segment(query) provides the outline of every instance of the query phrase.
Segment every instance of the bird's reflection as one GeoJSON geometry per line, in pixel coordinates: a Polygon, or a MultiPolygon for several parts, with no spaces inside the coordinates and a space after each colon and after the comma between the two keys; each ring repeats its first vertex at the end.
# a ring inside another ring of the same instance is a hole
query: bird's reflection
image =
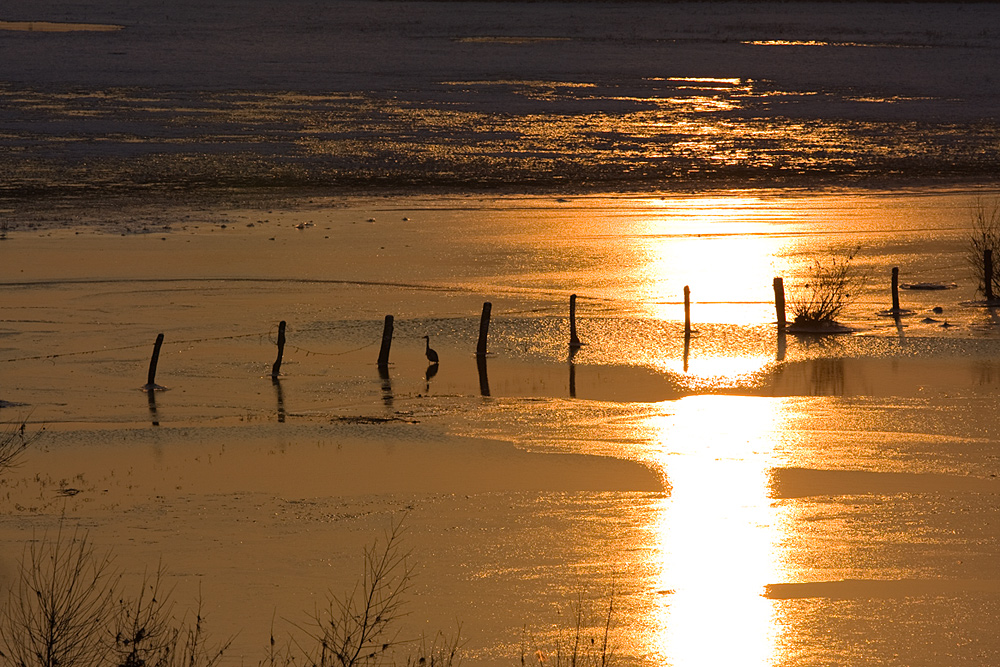
{"type": "Polygon", "coordinates": [[[490,390],[487,372],[487,361],[485,355],[477,355],[477,363],[481,395],[485,397],[490,396],[490,390]]]}
{"type": "Polygon", "coordinates": [[[283,392],[280,381],[277,376],[272,376],[272,384],[275,388],[277,404],[277,421],[280,423],[284,423],[286,419],[286,415],[283,392]]]}
{"type": "Polygon", "coordinates": [[[430,385],[430,380],[438,374],[439,367],[439,363],[431,363],[427,368],[425,372],[425,391],[429,393],[430,385]]]}

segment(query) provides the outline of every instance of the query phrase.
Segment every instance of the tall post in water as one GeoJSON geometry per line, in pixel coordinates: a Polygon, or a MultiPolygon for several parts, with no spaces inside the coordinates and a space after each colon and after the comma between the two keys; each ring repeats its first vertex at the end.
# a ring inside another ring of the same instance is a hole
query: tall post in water
{"type": "Polygon", "coordinates": [[[691,333],[690,298],[690,290],[689,286],[684,286],[684,302],[685,324],[685,337],[689,337],[691,333]]]}
{"type": "Polygon", "coordinates": [[[286,323],[283,319],[279,324],[278,330],[277,347],[278,348],[276,361],[274,363],[272,367],[271,378],[277,378],[280,372],[280,368],[286,339],[285,336],[286,323]]]}
{"type": "Polygon", "coordinates": [[[985,297],[988,302],[992,302],[994,298],[992,281],[993,275],[993,252],[991,248],[986,248],[984,251],[984,269],[985,297]]]}
{"type": "Polygon", "coordinates": [[[893,267],[892,270],[891,282],[892,300],[892,313],[898,315],[900,312],[899,293],[898,291],[899,287],[898,283],[899,273],[899,267],[893,267]]]}
{"type": "Polygon", "coordinates": [[[387,369],[389,356],[393,333],[393,315],[386,315],[385,318],[381,346],[377,363],[380,369],[387,369]]]}
{"type": "Polygon", "coordinates": [[[582,344],[577,335],[576,322],[576,303],[577,295],[573,293],[570,297],[570,348],[575,349],[579,348],[582,344]]]}
{"type": "Polygon", "coordinates": [[[779,332],[783,332],[786,326],[785,295],[783,282],[783,278],[779,277],[773,278],[773,286],[777,321],[777,325],[779,332]]]}
{"type": "Polygon", "coordinates": [[[476,353],[477,357],[485,357],[487,353],[487,340],[492,306],[491,302],[484,302],[481,318],[479,335],[476,353]]]}
{"type": "Polygon", "coordinates": [[[159,333],[156,339],[149,367],[147,380],[146,389],[151,389],[155,388],[155,378],[160,351],[164,338],[164,333],[159,333]]]}

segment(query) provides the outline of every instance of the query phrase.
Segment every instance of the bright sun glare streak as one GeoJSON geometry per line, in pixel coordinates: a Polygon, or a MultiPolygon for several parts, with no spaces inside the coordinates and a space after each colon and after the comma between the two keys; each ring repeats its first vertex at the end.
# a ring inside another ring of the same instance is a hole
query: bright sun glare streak
{"type": "MultiPolygon", "coordinates": [[[[645,265],[637,267],[642,288],[640,298],[650,306],[650,315],[662,319],[676,319],[684,317],[676,304],[683,299],[683,286],[690,285],[693,303],[727,304],[725,311],[713,309],[724,321],[735,324],[758,324],[763,305],[773,301],[772,279],[786,270],[783,260],[784,250],[791,241],[783,232],[786,212],[780,203],[772,203],[752,197],[732,196],[678,201],[666,200],[656,202],[641,231],[645,265]]],[[[692,313],[692,321],[698,321],[698,313],[692,313]]]]}
{"type": "Polygon", "coordinates": [[[690,362],[686,366],[683,359],[664,360],[660,366],[660,370],[668,370],[678,373],[683,373],[687,386],[703,389],[713,389],[720,390],[737,384],[744,386],[753,384],[758,375],[766,371],[774,362],[774,356],[755,355],[735,356],[706,356],[702,354],[691,355],[690,362]]]}
{"type": "Polygon", "coordinates": [[[660,574],[657,619],[658,634],[652,642],[660,663],[688,667],[758,667],[777,663],[780,639],[772,603],[761,595],[766,584],[783,580],[779,555],[780,529],[767,493],[774,432],[781,420],[781,402],[767,398],[728,396],[699,396],[686,398],[671,404],[672,413],[653,417],[648,427],[662,447],[661,462],[671,485],[671,494],[665,501],[658,529],[660,574]]]}

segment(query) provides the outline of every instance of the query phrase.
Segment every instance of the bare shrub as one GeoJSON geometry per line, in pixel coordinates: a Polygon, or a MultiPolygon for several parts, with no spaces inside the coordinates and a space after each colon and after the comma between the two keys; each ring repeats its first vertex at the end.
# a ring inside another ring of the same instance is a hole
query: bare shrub
{"type": "Polygon", "coordinates": [[[173,614],[172,590],[164,590],[163,583],[165,572],[162,563],[153,576],[144,575],[137,598],[122,598],[119,602],[113,628],[114,634],[111,650],[111,664],[120,667],[211,667],[219,662],[233,641],[228,640],[217,646],[209,646],[204,630],[200,598],[196,608],[194,625],[190,627],[182,620],[178,621],[173,614]]]}
{"type": "Polygon", "coordinates": [[[65,540],[61,526],[54,540],[44,538],[28,543],[21,561],[17,579],[10,589],[8,603],[0,617],[0,655],[17,667],[93,667],[102,663],[105,650],[102,640],[109,623],[118,581],[110,555],[97,555],[85,534],[75,533],[65,540]]]}
{"type": "Polygon", "coordinates": [[[853,300],[864,283],[865,277],[860,274],[852,262],[861,248],[855,248],[843,254],[831,253],[825,261],[814,260],[813,268],[808,280],[802,288],[793,292],[789,305],[794,315],[793,326],[827,326],[835,324],[836,319],[853,300]]]}
{"type": "Polygon", "coordinates": [[[526,652],[527,646],[522,643],[520,662],[522,667],[532,665],[558,667],[607,667],[614,663],[614,651],[610,641],[610,634],[614,611],[614,591],[609,597],[608,605],[599,634],[588,633],[586,629],[587,619],[584,603],[581,596],[576,600],[572,608],[573,618],[572,627],[561,631],[557,637],[554,646],[547,649],[538,646],[530,655],[526,652]]]}
{"type": "MultiPolygon", "coordinates": [[[[219,663],[229,649],[233,641],[231,637],[218,645],[212,646],[204,629],[204,617],[202,613],[202,603],[200,596],[196,608],[194,626],[189,626],[182,621],[174,625],[170,631],[171,642],[162,662],[158,663],[159,667],[213,667],[219,663]]],[[[127,667],[123,665],[118,667],[127,667]]]]}
{"type": "MultiPolygon", "coordinates": [[[[966,257],[974,278],[978,281],[977,291],[986,294],[986,279],[984,265],[984,251],[988,249],[992,250],[996,262],[1000,262],[1000,197],[989,200],[978,197],[970,207],[970,217],[971,227],[969,234],[966,257]]],[[[1000,295],[1000,271],[994,271],[992,278],[992,291],[994,295],[1000,295]]]]}
{"type": "Polygon", "coordinates": [[[429,645],[423,639],[417,654],[408,656],[405,662],[405,667],[457,667],[461,662],[460,655],[461,643],[458,632],[454,637],[449,637],[441,633],[437,634],[434,640],[429,645]]]}
{"type": "Polygon", "coordinates": [[[294,625],[303,635],[299,637],[289,637],[284,647],[277,648],[273,630],[270,639],[270,648],[262,665],[277,667],[300,665],[307,667],[372,667],[382,665],[404,665],[408,667],[455,667],[461,663],[460,627],[453,637],[438,632],[428,644],[427,639],[400,639],[398,623],[406,615],[405,604],[413,569],[407,562],[410,553],[402,548],[403,524],[401,520],[388,528],[381,542],[377,540],[364,550],[361,578],[349,592],[339,596],[329,592],[326,607],[316,611],[303,625],[294,625]]]}
{"type": "MultiPolygon", "coordinates": [[[[384,547],[380,548],[378,542],[365,549],[362,578],[349,593],[341,596],[330,594],[327,607],[317,611],[306,626],[301,628],[307,637],[296,644],[304,663],[312,667],[350,667],[388,664],[391,660],[392,651],[400,645],[396,624],[404,614],[404,596],[408,589],[412,568],[405,562],[409,554],[401,549],[400,542],[403,530],[401,521],[386,531],[384,547]]],[[[286,665],[295,662],[294,656],[286,658],[286,665]]]]}
{"type": "Polygon", "coordinates": [[[22,557],[17,580],[10,588],[6,605],[0,613],[0,656],[16,667],[214,667],[232,642],[212,647],[207,644],[199,605],[193,627],[175,619],[169,591],[163,591],[163,567],[152,577],[144,576],[138,597],[133,600],[122,595],[121,576],[113,566],[110,554],[97,554],[86,535],[75,532],[67,539],[61,525],[54,539],[43,538],[29,542],[22,557]]]}
{"type": "MultiPolygon", "coordinates": [[[[54,539],[33,540],[26,545],[17,581],[10,587],[6,606],[0,612],[0,658],[13,667],[215,667],[233,644],[231,639],[214,646],[206,638],[200,598],[192,625],[175,617],[171,590],[164,589],[164,571],[162,564],[153,575],[144,575],[136,598],[126,596],[120,573],[113,567],[111,555],[98,555],[85,534],[75,532],[67,539],[61,525],[54,539]]],[[[459,639],[438,634],[429,645],[423,640],[415,653],[404,648],[417,640],[399,641],[397,624],[404,614],[404,599],[412,572],[401,546],[402,522],[387,530],[383,548],[376,542],[364,551],[364,568],[361,580],[347,596],[330,596],[328,608],[313,616],[302,641],[290,640],[287,648],[277,651],[272,632],[270,653],[265,663],[272,667],[296,665],[330,667],[393,665],[451,667],[459,664],[459,639]]]]}
{"type": "Polygon", "coordinates": [[[138,597],[134,599],[122,598],[118,601],[117,612],[113,620],[114,639],[112,645],[113,662],[122,667],[148,667],[164,665],[175,642],[175,632],[170,621],[172,606],[170,591],[162,591],[164,571],[161,565],[153,576],[143,575],[138,597]]]}
{"type": "Polygon", "coordinates": [[[30,444],[40,436],[41,430],[30,435],[26,433],[26,422],[22,422],[19,426],[10,427],[0,434],[0,472],[16,466],[20,457],[30,444]]]}

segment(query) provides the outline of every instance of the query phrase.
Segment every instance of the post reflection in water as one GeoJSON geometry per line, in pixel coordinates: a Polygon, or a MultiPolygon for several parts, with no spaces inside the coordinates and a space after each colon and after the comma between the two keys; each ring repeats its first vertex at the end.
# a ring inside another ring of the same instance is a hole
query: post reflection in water
{"type": "Polygon", "coordinates": [[[686,333],[684,337],[683,362],[683,370],[686,374],[689,370],[690,341],[691,337],[689,333],[686,333]]]}
{"type": "Polygon", "coordinates": [[[277,405],[277,421],[280,423],[284,423],[286,419],[286,414],[284,402],[284,397],[282,387],[280,381],[276,375],[272,375],[272,384],[275,388],[277,405]]]}
{"type": "Polygon", "coordinates": [[[569,375],[569,397],[575,399],[576,397],[576,367],[574,359],[580,347],[579,345],[571,345],[569,351],[568,357],[569,375]]]}
{"type": "Polygon", "coordinates": [[[773,447],[782,416],[782,401],[770,398],[708,395],[687,397],[669,404],[669,412],[650,418],[650,435],[660,446],[660,462],[671,487],[657,525],[658,577],[657,633],[652,649],[662,663],[691,666],[768,665],[778,663],[781,631],[772,603],[761,595],[767,584],[786,580],[782,572],[780,516],[768,496],[773,447]]]}
{"type": "Polygon", "coordinates": [[[155,395],[155,389],[151,387],[146,389],[147,394],[148,406],[152,426],[160,426],[157,410],[155,395]]]}
{"type": "Polygon", "coordinates": [[[477,355],[477,365],[481,396],[487,397],[491,396],[488,377],[486,356],[482,355],[477,355]]]}
{"type": "Polygon", "coordinates": [[[571,359],[569,362],[569,397],[575,399],[576,397],[576,369],[575,364],[571,359]]]}
{"type": "Polygon", "coordinates": [[[383,402],[388,408],[392,408],[394,399],[391,379],[387,365],[379,365],[378,370],[381,381],[382,394],[383,402]]]}

